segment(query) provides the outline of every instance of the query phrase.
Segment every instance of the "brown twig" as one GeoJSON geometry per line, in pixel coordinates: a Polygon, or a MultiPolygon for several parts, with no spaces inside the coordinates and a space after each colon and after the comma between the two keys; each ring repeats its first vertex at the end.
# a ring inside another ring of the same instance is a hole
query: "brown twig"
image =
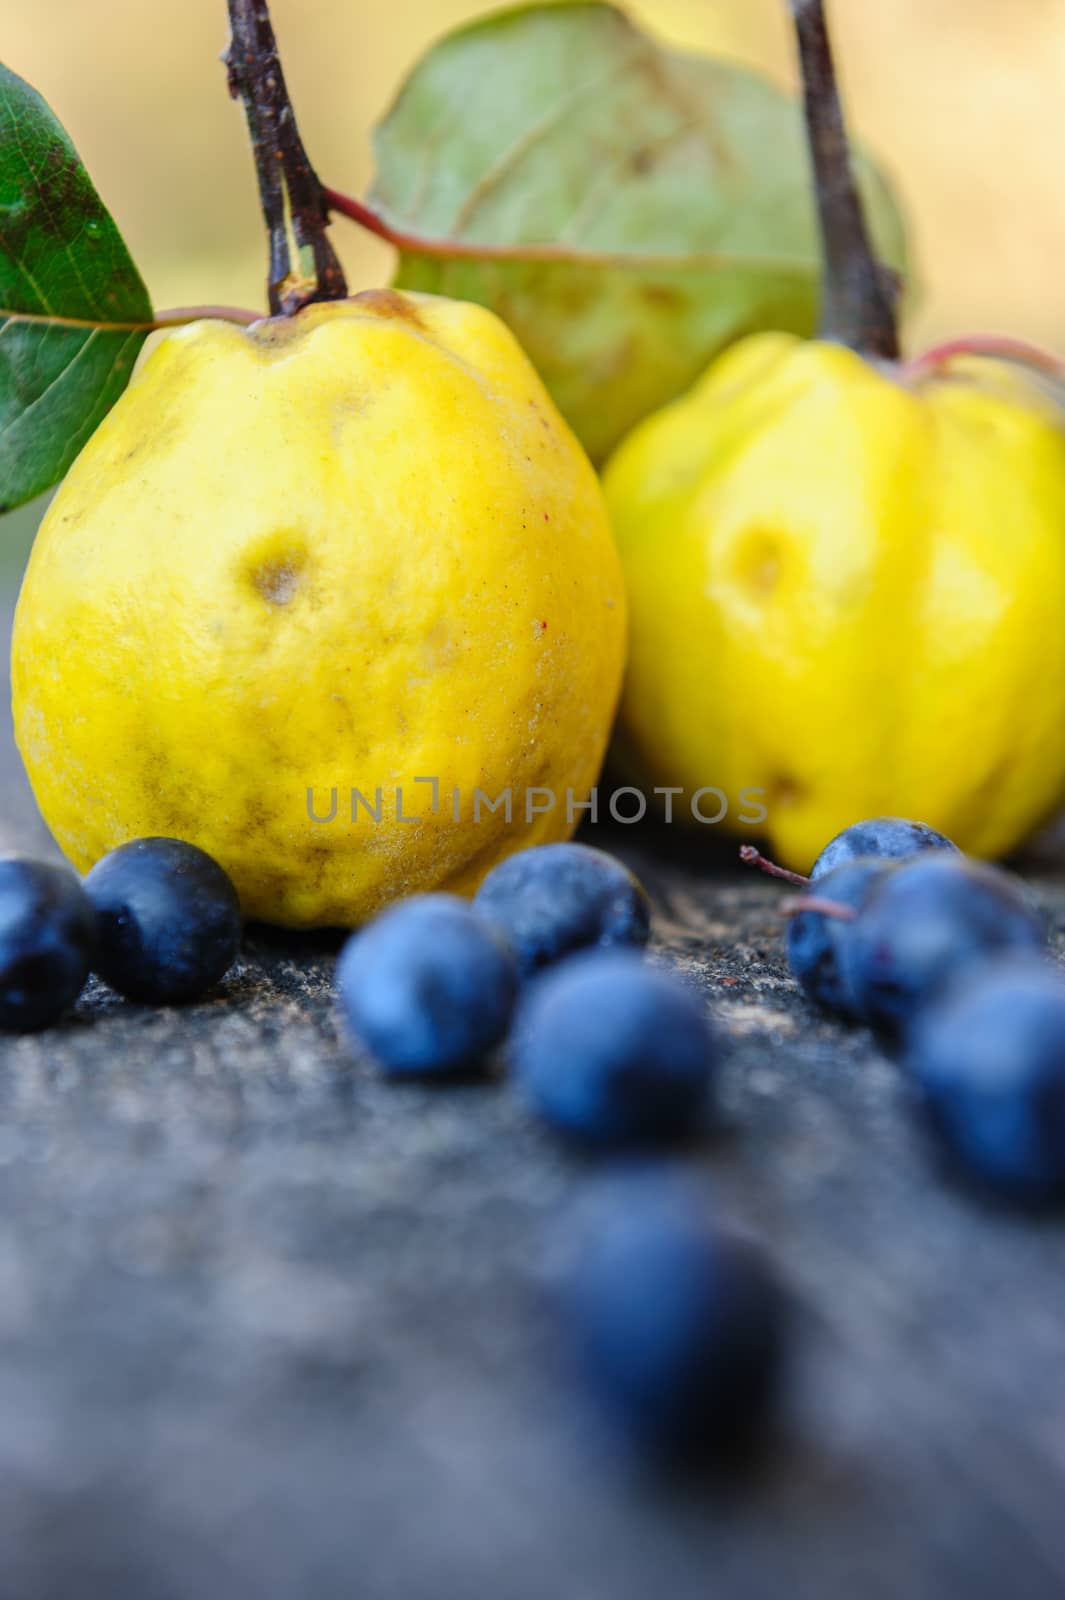
{"type": "Polygon", "coordinates": [[[876,258],[853,169],[823,0],[790,0],[799,52],[807,130],[813,166],[825,262],[820,331],[822,338],[842,342],[860,353],[892,361],[899,356],[897,321],[898,279],[876,258]]]}
{"type": "Polygon", "coordinates": [[[242,99],[253,147],[263,212],[270,240],[269,304],[273,315],[292,315],[314,301],[343,299],[348,292],[342,268],[328,239],[329,211],[322,186],[303,147],[280,62],[267,0],[228,0],[232,39],[225,56],[231,97],[242,99]]]}

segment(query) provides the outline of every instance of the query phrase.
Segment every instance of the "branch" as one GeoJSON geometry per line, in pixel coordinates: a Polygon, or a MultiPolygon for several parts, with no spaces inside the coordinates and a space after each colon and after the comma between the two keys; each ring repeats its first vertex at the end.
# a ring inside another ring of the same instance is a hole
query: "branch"
{"type": "Polygon", "coordinates": [[[346,298],[348,291],[343,271],[328,239],[329,213],[322,187],[302,143],[280,63],[267,0],[228,0],[232,39],[225,56],[230,95],[243,101],[253,148],[263,212],[270,240],[269,305],[273,315],[292,315],[311,302],[346,298]]]}
{"type": "Polygon", "coordinates": [[[825,263],[820,332],[823,338],[843,343],[863,354],[893,361],[898,358],[897,306],[899,286],[895,276],[877,260],[871,241],[851,161],[823,0],[790,0],[800,59],[806,123],[814,174],[825,263]]]}

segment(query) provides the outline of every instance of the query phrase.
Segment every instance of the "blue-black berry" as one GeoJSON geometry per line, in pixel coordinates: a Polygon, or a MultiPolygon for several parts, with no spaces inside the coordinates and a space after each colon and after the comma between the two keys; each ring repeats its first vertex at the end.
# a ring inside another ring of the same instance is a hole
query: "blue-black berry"
{"type": "Polygon", "coordinates": [[[339,961],[336,980],[340,1004],[353,1033],[387,1073],[399,1075],[455,1074],[479,1066],[507,1034],[519,983],[514,956],[497,929],[466,902],[445,893],[416,896],[388,909],[347,941],[339,961]]]}
{"type": "Polygon", "coordinates": [[[907,1060],[931,1128],[966,1175],[1006,1198],[1023,1204],[1065,1200],[1065,976],[1047,961],[1021,956],[1005,958],[951,987],[943,999],[920,1017],[908,1041],[907,1060]]]}
{"type": "Polygon", "coordinates": [[[607,852],[577,844],[562,843],[535,847],[510,856],[488,874],[477,895],[475,905],[504,931],[526,976],[583,947],[644,946],[650,934],[650,905],[645,891],[631,872],[607,852]]]}
{"type": "Polygon", "coordinates": [[[29,1032],[51,1025],[78,998],[88,976],[95,945],[96,931],[93,910],[74,872],[61,866],[19,858],[0,859],[0,1029],[11,1032],[29,1032]]]}
{"type": "MultiPolygon", "coordinates": [[[[856,1006],[841,971],[841,950],[854,925],[852,921],[815,910],[798,911],[789,921],[786,938],[788,961],[792,973],[808,997],[822,1008],[849,1019],[857,1017],[856,1006]]],[[[857,913],[864,907],[875,884],[883,874],[894,869],[894,863],[885,859],[854,859],[834,868],[817,881],[815,897],[857,913]]]]}
{"type": "Polygon", "coordinates": [[[210,855],[190,843],[170,838],[145,838],[129,842],[104,857],[85,878],[85,889],[96,912],[99,934],[95,970],[113,988],[128,999],[153,1004],[178,1004],[197,999],[222,979],[238,954],[241,932],[240,902],[230,878],[210,855]]]}
{"type": "Polygon", "coordinates": [[[718,1040],[700,996],[676,975],[649,966],[632,952],[582,952],[534,982],[519,1013],[512,1051],[518,1081],[534,1108],[555,1128],[585,1143],[602,1146],[636,1144],[679,1137],[697,1126],[708,1103],[719,1054],[718,1040]]]}
{"type": "Polygon", "coordinates": [[[564,1286],[563,1305],[585,1383],[625,1437],[657,1464],[671,1465],[718,1461],[761,1440],[772,1417],[787,1348],[787,1300],[757,1250],[718,1230],[707,1219],[701,1197],[681,1180],[651,1173],[616,1178],[597,1199],[580,1232],[580,1244],[564,1286]]]}
{"type": "Polygon", "coordinates": [[[952,841],[926,824],[900,818],[876,818],[855,823],[838,834],[825,846],[812,869],[811,878],[817,880],[838,866],[858,858],[907,859],[927,851],[944,851],[959,853],[952,841]]]}
{"type": "Polygon", "coordinates": [[[1045,947],[1045,923],[1019,880],[1000,870],[953,853],[933,851],[902,864],[879,879],[839,948],[841,976],[860,1017],[889,1035],[898,1034],[911,1023],[924,1005],[970,965],[1010,950],[1038,950],[1045,947]]]}

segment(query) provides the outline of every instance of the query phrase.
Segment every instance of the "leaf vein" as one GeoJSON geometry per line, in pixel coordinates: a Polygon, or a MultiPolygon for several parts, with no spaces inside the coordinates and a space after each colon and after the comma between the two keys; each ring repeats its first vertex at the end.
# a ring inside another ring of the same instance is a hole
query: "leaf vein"
{"type": "Polygon", "coordinates": [[[10,422],[0,429],[0,440],[6,437],[16,427],[25,422],[56,387],[65,381],[90,346],[101,330],[97,328],[91,331],[74,356],[56,375],[34,400],[27,406],[10,422]]]}
{"type": "Polygon", "coordinates": [[[539,122],[534,123],[500,155],[479,181],[475,184],[447,230],[450,234],[461,235],[482,205],[512,173],[515,168],[538,143],[562,126],[575,109],[583,105],[589,94],[602,92],[623,79],[645,52],[644,41],[640,40],[630,52],[611,64],[608,70],[575,86],[568,97],[559,100],[539,122]]]}

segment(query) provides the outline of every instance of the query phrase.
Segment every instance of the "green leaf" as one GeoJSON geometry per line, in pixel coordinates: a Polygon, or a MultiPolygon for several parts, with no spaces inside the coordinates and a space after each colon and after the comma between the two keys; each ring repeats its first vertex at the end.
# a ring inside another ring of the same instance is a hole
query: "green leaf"
{"type": "MultiPolygon", "coordinates": [[[[447,36],[416,66],[375,137],[377,174],[369,205],[400,244],[399,285],[482,302],[500,313],[516,333],[594,459],[600,460],[635,422],[687,388],[723,346],[757,328],[780,328],[810,335],[816,320],[820,251],[807,149],[798,103],[759,76],[719,59],[682,54],[658,45],[612,5],[577,3],[534,5],[492,16],[447,36]]],[[[903,227],[885,185],[864,159],[858,165],[881,258],[898,270],[904,265],[903,227]]]]}
{"type": "Polygon", "coordinates": [[[151,327],[152,310],[148,294],[120,236],[61,125],[35,90],[7,69],[0,66],[0,512],[23,503],[57,482],[128,383],[139,349],[151,327]]]}

